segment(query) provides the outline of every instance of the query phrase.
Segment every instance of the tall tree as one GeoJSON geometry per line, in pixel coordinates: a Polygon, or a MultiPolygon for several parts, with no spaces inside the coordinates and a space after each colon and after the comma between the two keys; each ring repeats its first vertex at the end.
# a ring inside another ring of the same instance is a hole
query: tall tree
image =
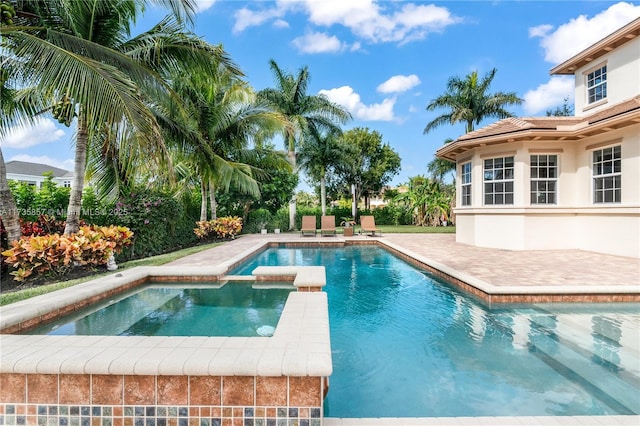
{"type": "MultiPolygon", "coordinates": [[[[344,132],[340,140],[348,147],[342,149],[351,149],[351,154],[346,157],[346,161],[339,165],[332,178],[336,179],[344,185],[355,185],[355,201],[364,198],[365,202],[365,208],[369,208],[370,197],[381,191],[383,187],[389,183],[393,177],[399,173],[401,162],[400,156],[391,148],[389,144],[383,143],[382,136],[378,131],[371,131],[367,128],[358,127],[344,132]]],[[[349,192],[349,187],[344,187],[344,192],[349,192]]]]}
{"type": "MultiPolygon", "coordinates": [[[[301,68],[295,76],[282,70],[272,58],[269,63],[274,76],[275,87],[264,89],[257,94],[272,104],[273,108],[287,119],[290,125],[285,128],[283,135],[287,147],[289,160],[293,169],[297,174],[296,159],[296,149],[302,145],[310,123],[320,130],[338,129],[338,125],[346,123],[352,116],[342,107],[329,101],[324,95],[308,95],[309,73],[308,67],[301,68]]],[[[289,224],[290,230],[295,229],[295,222],[296,210],[295,197],[290,201],[289,224]]]]}
{"type": "Polygon", "coordinates": [[[326,177],[328,169],[334,168],[349,155],[343,148],[345,144],[340,144],[338,140],[340,132],[330,130],[326,132],[322,133],[312,125],[308,128],[310,133],[306,142],[299,151],[300,165],[314,182],[319,182],[320,186],[320,195],[322,215],[326,215],[326,177]]]}
{"type": "Polygon", "coordinates": [[[224,53],[220,48],[209,45],[185,29],[183,22],[193,18],[195,7],[195,0],[150,1],[171,8],[172,15],[145,33],[130,39],[132,23],[141,15],[147,0],[25,0],[17,4],[37,19],[37,24],[1,26],[0,31],[9,53],[5,58],[16,68],[15,78],[23,87],[33,86],[43,101],[43,105],[54,103],[52,111],[57,119],[68,124],[77,116],[77,127],[75,145],[75,174],[67,216],[66,234],[75,232],[78,227],[88,148],[95,141],[108,136],[108,143],[119,147],[119,152],[138,153],[127,158],[142,157],[160,164],[168,158],[158,123],[149,104],[162,97],[175,96],[163,77],[170,73],[187,72],[188,67],[206,69],[213,56],[225,61],[224,53]]]}
{"type": "Polygon", "coordinates": [[[252,166],[254,158],[260,154],[254,149],[263,140],[271,137],[286,125],[284,117],[272,110],[265,100],[258,99],[252,88],[237,75],[231,73],[227,70],[220,70],[213,66],[211,72],[201,75],[176,76],[172,79],[176,91],[181,94],[188,106],[189,119],[185,126],[196,130],[195,132],[183,131],[178,139],[191,141],[182,150],[189,164],[200,179],[202,197],[201,220],[206,220],[207,204],[207,192],[211,208],[211,218],[215,219],[217,215],[215,194],[217,188],[227,191],[231,185],[239,192],[248,194],[254,197],[259,196],[259,186],[254,175],[260,171],[252,166]]]}
{"type": "Polygon", "coordinates": [[[497,71],[495,67],[480,80],[477,71],[473,71],[463,79],[452,77],[448,80],[446,92],[433,100],[425,107],[430,112],[444,107],[448,111],[429,122],[426,126],[423,133],[425,134],[444,124],[465,123],[467,133],[474,130],[474,126],[487,118],[506,118],[514,115],[504,108],[510,105],[518,105],[522,103],[522,99],[517,96],[515,92],[501,92],[489,93],[490,86],[497,71]]]}

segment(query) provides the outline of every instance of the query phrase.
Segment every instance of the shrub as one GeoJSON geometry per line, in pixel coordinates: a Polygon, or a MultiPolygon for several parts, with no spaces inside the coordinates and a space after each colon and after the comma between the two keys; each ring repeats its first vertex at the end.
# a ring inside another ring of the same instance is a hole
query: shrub
{"type": "Polygon", "coordinates": [[[6,257],[6,262],[12,265],[15,270],[11,273],[16,281],[23,281],[34,274],[52,273],[58,276],[63,275],[75,266],[95,266],[105,264],[110,256],[121,251],[124,247],[130,244],[133,234],[128,228],[113,226],[109,227],[83,226],[77,233],[68,236],[57,234],[27,236],[11,243],[11,248],[1,254],[6,257]]]}
{"type": "MultiPolygon", "coordinates": [[[[65,221],[56,220],[55,216],[51,216],[41,213],[35,221],[29,221],[20,219],[21,231],[23,236],[40,236],[52,234],[63,234],[65,226],[65,221]]],[[[85,226],[84,221],[80,221],[80,226],[85,226]]]]}
{"type": "Polygon", "coordinates": [[[264,209],[256,209],[248,214],[247,222],[243,230],[246,233],[256,233],[261,231],[261,229],[268,229],[267,226],[271,223],[272,219],[272,214],[268,210],[264,209]]]}
{"type": "Polygon", "coordinates": [[[176,200],[171,194],[141,189],[130,193],[122,197],[108,210],[114,213],[110,221],[133,230],[135,236],[132,245],[122,252],[122,256],[129,259],[151,256],[194,244],[198,240],[193,231],[193,225],[199,219],[185,211],[185,205],[176,200]]]}
{"type": "Polygon", "coordinates": [[[218,239],[225,239],[229,238],[233,239],[242,229],[242,219],[236,216],[232,217],[224,217],[209,221],[202,221],[196,222],[197,228],[194,229],[194,232],[197,237],[201,239],[207,239],[211,238],[218,239]]]}

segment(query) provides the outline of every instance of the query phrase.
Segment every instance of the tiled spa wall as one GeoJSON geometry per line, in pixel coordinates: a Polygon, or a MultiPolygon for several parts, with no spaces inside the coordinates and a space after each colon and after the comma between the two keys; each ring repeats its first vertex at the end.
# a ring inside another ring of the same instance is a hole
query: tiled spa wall
{"type": "Polygon", "coordinates": [[[325,381],[319,377],[171,376],[70,375],[22,374],[0,374],[0,425],[154,426],[172,425],[181,426],[320,426],[322,422],[322,403],[325,381]]]}

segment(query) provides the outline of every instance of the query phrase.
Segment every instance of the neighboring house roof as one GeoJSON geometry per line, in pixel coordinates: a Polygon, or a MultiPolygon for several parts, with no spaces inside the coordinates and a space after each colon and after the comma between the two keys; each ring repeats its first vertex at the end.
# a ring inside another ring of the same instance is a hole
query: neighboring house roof
{"type": "Polygon", "coordinates": [[[573,75],[576,70],[599,58],[615,49],[639,36],[640,36],[640,18],[638,18],[596,43],[564,62],[551,69],[550,74],[555,75],[560,74],[573,75]]]}
{"type": "Polygon", "coordinates": [[[46,172],[51,172],[55,178],[73,177],[74,173],[70,171],[43,164],[20,161],[10,161],[5,164],[7,174],[15,174],[35,176],[43,176],[46,172]]]}
{"type": "Polygon", "coordinates": [[[468,133],[460,137],[455,141],[445,145],[436,151],[436,156],[452,160],[469,149],[481,146],[494,145],[523,140],[564,140],[568,141],[579,140],[602,133],[640,123],[640,95],[628,100],[599,111],[588,116],[578,117],[513,117],[501,120],[477,130],[468,133]]]}

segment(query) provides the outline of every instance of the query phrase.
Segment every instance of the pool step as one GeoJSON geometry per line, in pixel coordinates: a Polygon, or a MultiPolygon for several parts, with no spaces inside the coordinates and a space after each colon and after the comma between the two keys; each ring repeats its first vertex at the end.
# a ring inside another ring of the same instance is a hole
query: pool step
{"type": "Polygon", "coordinates": [[[615,409],[628,414],[640,414],[640,388],[617,376],[609,370],[587,358],[582,354],[574,350],[562,341],[562,336],[557,340],[548,335],[545,331],[548,327],[531,319],[532,325],[540,329],[539,333],[532,334],[530,341],[531,350],[558,372],[566,376],[573,376],[582,382],[585,387],[597,390],[602,400],[615,409]]]}

